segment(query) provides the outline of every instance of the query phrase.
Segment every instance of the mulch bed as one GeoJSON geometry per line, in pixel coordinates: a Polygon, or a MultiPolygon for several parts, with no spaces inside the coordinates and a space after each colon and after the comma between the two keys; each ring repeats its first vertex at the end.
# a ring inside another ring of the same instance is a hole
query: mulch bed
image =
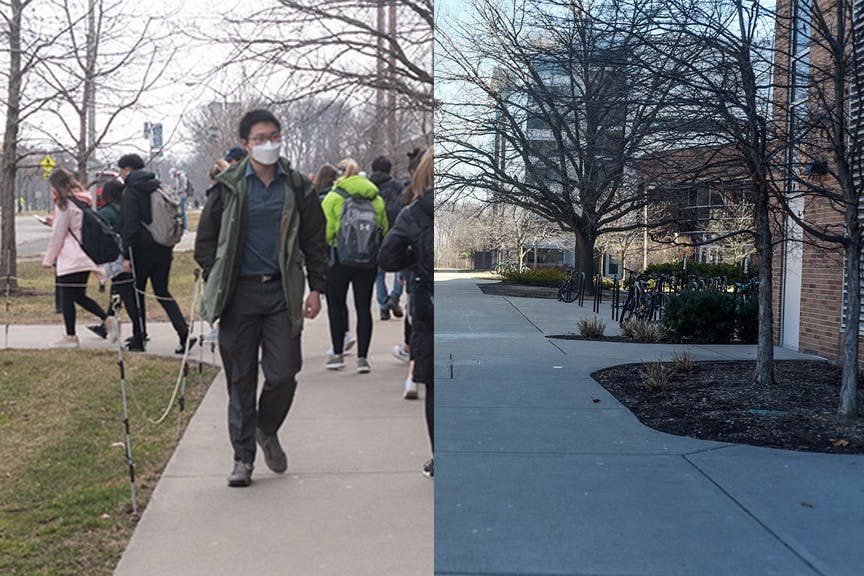
{"type": "Polygon", "coordinates": [[[597,338],[590,338],[582,336],[578,334],[563,334],[559,335],[547,335],[546,338],[568,340],[590,341],[601,342],[611,342],[635,344],[668,344],[673,342],[667,340],[662,340],[654,342],[641,341],[622,336],[604,336],[597,338]]]}
{"type": "Polygon", "coordinates": [[[533,286],[503,282],[496,283],[486,282],[478,282],[478,286],[485,295],[501,296],[542,298],[549,299],[557,299],[558,287],[533,286]]]}
{"type": "MultiPolygon", "coordinates": [[[[772,386],[757,386],[753,382],[754,361],[734,361],[730,362],[696,362],[692,371],[676,370],[665,387],[652,388],[643,383],[643,364],[622,365],[595,372],[592,376],[647,426],[667,433],[703,439],[802,451],[847,454],[864,454],[864,417],[848,420],[837,416],[841,371],[839,367],[820,361],[775,361],[776,384],[772,386]]],[[[858,394],[859,414],[864,410],[864,387],[859,385],[858,394]]]]}

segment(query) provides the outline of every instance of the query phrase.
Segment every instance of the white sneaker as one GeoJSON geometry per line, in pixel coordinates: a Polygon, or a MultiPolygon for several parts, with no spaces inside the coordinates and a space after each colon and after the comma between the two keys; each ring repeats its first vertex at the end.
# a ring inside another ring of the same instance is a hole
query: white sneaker
{"type": "Polygon", "coordinates": [[[356,340],[350,332],[346,332],[344,337],[343,346],[343,350],[346,354],[355,344],[356,340]]]}
{"type": "Polygon", "coordinates": [[[412,377],[409,376],[405,381],[403,396],[404,399],[409,400],[414,400],[418,398],[418,391],[416,383],[413,381],[412,377]]]}
{"type": "Polygon", "coordinates": [[[109,316],[105,319],[104,324],[107,334],[107,338],[110,343],[116,343],[118,338],[117,331],[118,324],[115,316],[109,316]]]}
{"type": "MultiPolygon", "coordinates": [[[[343,354],[347,354],[350,349],[356,344],[356,340],[350,332],[346,332],[344,337],[343,344],[343,354]]],[[[328,356],[334,356],[334,350],[332,344],[330,345],[325,353],[328,356]]]]}
{"type": "Polygon", "coordinates": [[[72,349],[79,348],[79,341],[77,336],[63,336],[61,339],[51,344],[51,348],[60,349],[72,349]]]}
{"type": "Polygon", "coordinates": [[[392,348],[392,353],[395,358],[405,363],[410,363],[410,353],[403,344],[399,344],[392,348]]]}

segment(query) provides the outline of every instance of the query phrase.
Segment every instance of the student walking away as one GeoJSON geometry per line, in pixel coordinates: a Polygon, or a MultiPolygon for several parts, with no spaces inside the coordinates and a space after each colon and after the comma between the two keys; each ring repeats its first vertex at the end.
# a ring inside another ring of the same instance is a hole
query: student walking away
{"type": "MultiPolygon", "coordinates": [[[[339,173],[336,167],[329,163],[320,166],[312,181],[315,189],[320,201],[323,201],[327,194],[332,190],[334,182],[339,178],[339,173]]],[[[348,352],[356,343],[356,340],[351,333],[350,330],[346,330],[343,340],[343,354],[348,352]]],[[[328,357],[334,354],[334,350],[331,344],[325,353],[328,357]]],[[[348,323],[346,318],[346,328],[348,323]]]]}
{"type": "Polygon", "coordinates": [[[338,168],[342,175],[336,182],[321,204],[326,218],[326,238],[329,249],[329,266],[327,290],[327,305],[333,351],[325,365],[326,369],[336,370],[344,367],[344,335],[348,328],[347,295],[349,286],[353,288],[353,296],[357,318],[357,373],[368,373],[371,369],[368,359],[372,333],[371,299],[377,270],[378,253],[382,236],[387,233],[388,227],[384,201],[379,195],[377,187],[368,179],[358,174],[359,168],[356,162],[351,158],[340,161],[338,168]]]}
{"type": "Polygon", "coordinates": [[[332,190],[334,182],[340,177],[337,168],[328,163],[320,166],[313,180],[313,184],[320,201],[323,201],[327,194],[332,190]]]}
{"type": "MultiPolygon", "coordinates": [[[[425,410],[427,428],[434,455],[434,281],[433,274],[434,270],[433,181],[433,155],[430,148],[422,157],[408,189],[415,201],[400,212],[393,229],[385,238],[380,251],[380,265],[386,270],[393,271],[409,268],[409,315],[412,320],[410,349],[413,362],[413,381],[426,385],[425,410]]],[[[434,458],[426,462],[422,472],[430,478],[434,476],[434,458]]]]}
{"type": "MultiPolygon", "coordinates": [[[[145,348],[145,342],[143,334],[134,286],[134,280],[130,271],[125,271],[111,279],[111,295],[116,294],[120,296],[132,326],[132,336],[127,341],[126,346],[127,350],[135,352],[143,352],[145,348]]],[[[119,236],[122,227],[121,214],[121,203],[124,186],[119,180],[110,180],[103,185],[102,196],[105,203],[98,213],[119,236]]],[[[104,338],[104,328],[100,325],[87,327],[91,330],[104,338]]],[[[108,315],[112,317],[117,316],[112,304],[109,303],[108,315]]],[[[131,263],[123,261],[127,270],[131,270],[131,263]]]]}
{"type": "MultiPolygon", "coordinates": [[[[125,183],[121,206],[121,235],[123,242],[124,257],[130,260],[132,264],[142,335],[146,340],[146,307],[144,303],[144,294],[149,279],[155,295],[168,316],[179,340],[175,353],[184,354],[189,334],[189,326],[178,305],[169,291],[168,285],[173,257],[173,246],[179,241],[183,231],[179,200],[163,188],[153,172],[144,170],[144,161],[136,154],[126,154],[119,159],[120,174],[125,183]]],[[[197,339],[193,338],[188,344],[190,349],[197,339]]]]}
{"type": "MultiPolygon", "coordinates": [[[[392,227],[401,208],[400,201],[404,186],[391,176],[392,163],[386,156],[380,156],[372,162],[372,172],[369,179],[378,187],[379,195],[384,199],[388,221],[388,225],[392,227]]],[[[395,273],[392,290],[388,291],[385,272],[379,266],[376,277],[376,296],[381,320],[389,320],[391,313],[397,318],[403,317],[403,311],[400,304],[403,288],[398,276],[400,272],[395,273]]]]}
{"type": "Polygon", "coordinates": [[[42,264],[46,269],[56,265],[56,281],[61,291],[62,310],[66,333],[64,337],[51,345],[56,348],[79,348],[79,340],[76,334],[76,304],[99,318],[105,334],[115,338],[116,328],[115,319],[109,317],[99,304],[86,295],[86,288],[91,271],[101,273],[100,267],[86,254],[82,245],[82,225],[84,214],[82,206],[92,206],[92,200],[83,185],[75,179],[73,173],[63,168],[56,168],[48,180],[55,198],[51,236],[42,264]]]}
{"type": "Polygon", "coordinates": [[[291,407],[297,385],[296,376],[301,367],[301,332],[304,318],[315,319],[321,308],[320,293],[326,289],[327,271],[324,216],[311,183],[279,155],[281,147],[281,123],[269,110],[252,110],[242,117],[239,129],[240,140],[249,157],[216,176],[216,183],[208,192],[195,243],[195,259],[203,269],[206,281],[201,309],[203,318],[211,324],[220,319],[219,348],[228,384],[229,399],[228,428],[234,455],[234,468],[227,480],[230,487],[250,485],[258,441],[268,468],[282,474],[287,468],[287,460],[277,434],[291,407]],[[256,399],[260,349],[264,383],[260,398],[256,399]],[[304,264],[310,292],[304,301],[304,264]]]}

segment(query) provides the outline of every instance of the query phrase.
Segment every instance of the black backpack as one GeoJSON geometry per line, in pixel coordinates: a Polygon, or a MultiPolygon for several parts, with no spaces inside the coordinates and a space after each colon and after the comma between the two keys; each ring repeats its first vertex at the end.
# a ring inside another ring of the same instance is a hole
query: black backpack
{"type": "Polygon", "coordinates": [[[340,263],[348,267],[372,268],[377,266],[377,257],[381,244],[382,236],[375,209],[372,200],[359,196],[350,195],[347,191],[337,187],[333,190],[344,198],[337,238],[336,252],[340,263]]]}
{"type": "Polygon", "coordinates": [[[74,198],[69,199],[82,210],[83,214],[81,235],[80,239],[72,235],[90,259],[97,264],[103,264],[116,261],[121,254],[121,247],[120,238],[112,229],[109,223],[104,219],[86,203],[74,198]]]}
{"type": "Polygon", "coordinates": [[[415,252],[414,274],[411,289],[413,310],[412,317],[415,321],[423,323],[432,323],[434,318],[434,227],[432,218],[417,204],[414,208],[421,231],[415,243],[412,247],[415,252]]]}

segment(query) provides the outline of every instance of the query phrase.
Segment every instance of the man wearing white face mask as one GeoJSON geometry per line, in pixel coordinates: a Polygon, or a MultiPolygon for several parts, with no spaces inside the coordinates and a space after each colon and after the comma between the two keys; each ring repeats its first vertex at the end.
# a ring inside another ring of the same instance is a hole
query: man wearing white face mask
{"type": "Polygon", "coordinates": [[[327,261],[325,242],[325,219],[312,183],[281,157],[281,123],[267,110],[253,110],[240,119],[240,143],[250,156],[218,175],[215,184],[209,191],[196,236],[195,259],[202,267],[207,281],[201,308],[203,318],[212,323],[220,319],[219,345],[229,389],[229,434],[234,452],[234,467],[228,479],[229,486],[249,486],[258,442],[268,468],[282,474],[287,468],[287,459],[276,434],[288,414],[297,385],[295,377],[302,365],[300,340],[303,318],[315,318],[321,309],[320,293],[326,289],[327,261]],[[261,396],[257,400],[258,348],[265,380],[261,396]],[[304,280],[308,281],[309,293],[304,302],[304,280]]]}

